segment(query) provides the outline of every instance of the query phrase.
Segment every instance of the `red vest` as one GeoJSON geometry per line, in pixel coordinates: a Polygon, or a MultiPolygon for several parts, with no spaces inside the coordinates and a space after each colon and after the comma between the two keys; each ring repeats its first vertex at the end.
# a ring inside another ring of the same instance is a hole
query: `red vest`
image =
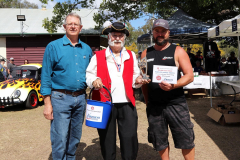
{"type": "MultiPolygon", "coordinates": [[[[135,98],[134,91],[132,87],[133,79],[133,70],[134,72],[133,59],[132,54],[130,50],[127,50],[128,53],[130,57],[130,59],[124,61],[123,79],[126,93],[127,96],[133,105],[134,107],[135,105],[135,98]]],[[[108,70],[107,66],[106,55],[106,50],[107,49],[95,52],[96,53],[97,65],[97,77],[100,77],[104,86],[111,92],[111,81],[108,70]]],[[[109,94],[107,92],[105,89],[101,89],[101,93],[100,94],[99,90],[94,90],[92,94],[92,99],[95,100],[104,102],[109,101],[105,96],[109,94]]],[[[116,71],[117,73],[117,68],[116,71]]]]}

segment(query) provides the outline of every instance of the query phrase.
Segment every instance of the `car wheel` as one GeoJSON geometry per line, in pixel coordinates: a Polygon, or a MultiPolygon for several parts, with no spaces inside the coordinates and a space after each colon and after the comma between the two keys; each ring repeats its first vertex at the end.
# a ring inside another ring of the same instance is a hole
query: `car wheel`
{"type": "Polygon", "coordinates": [[[31,91],[29,94],[25,103],[26,105],[25,104],[26,108],[32,109],[37,107],[38,105],[38,97],[35,91],[31,91]]]}

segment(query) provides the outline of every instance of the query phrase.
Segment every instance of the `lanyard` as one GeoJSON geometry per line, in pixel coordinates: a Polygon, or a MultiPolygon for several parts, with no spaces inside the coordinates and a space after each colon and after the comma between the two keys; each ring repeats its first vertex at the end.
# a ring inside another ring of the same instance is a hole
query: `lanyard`
{"type": "Polygon", "coordinates": [[[115,64],[119,73],[121,70],[122,56],[121,55],[122,49],[120,52],[121,63],[119,64],[116,63],[116,59],[110,47],[109,50],[110,50],[113,57],[112,57],[115,64]]]}

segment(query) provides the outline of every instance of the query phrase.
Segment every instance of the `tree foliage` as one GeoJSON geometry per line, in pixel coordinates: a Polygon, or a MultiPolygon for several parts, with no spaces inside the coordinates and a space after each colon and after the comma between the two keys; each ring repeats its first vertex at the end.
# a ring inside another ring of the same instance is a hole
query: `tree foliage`
{"type": "MultiPolygon", "coordinates": [[[[167,18],[178,8],[182,9],[186,13],[195,18],[204,22],[219,24],[222,20],[228,19],[240,14],[239,5],[240,7],[240,0],[103,0],[99,7],[97,5],[99,12],[94,15],[94,20],[97,24],[97,28],[101,27],[106,20],[110,20],[117,19],[121,21],[126,22],[141,17],[145,13],[153,14],[158,15],[158,18],[167,18]]],[[[95,4],[97,0],[70,0],[67,2],[57,3],[54,8],[54,12],[55,16],[50,20],[46,19],[43,23],[48,24],[43,26],[50,31],[56,31],[56,27],[62,24],[62,20],[65,15],[75,9],[84,8],[96,8],[95,4]]],[[[39,0],[43,3],[46,3],[50,0],[39,0]]]]}
{"type": "MultiPolygon", "coordinates": [[[[74,10],[76,6],[73,4],[72,4],[70,0],[66,1],[68,2],[59,3],[61,2],[56,3],[56,5],[54,7],[54,12],[53,10],[54,15],[50,21],[48,18],[46,18],[43,20],[43,26],[49,33],[53,33],[57,31],[57,27],[61,27],[61,26],[63,23],[63,21],[67,14],[72,12],[73,8],[74,10]]],[[[45,0],[46,1],[41,1],[44,3],[47,1],[45,0]]]]}
{"type": "Polygon", "coordinates": [[[226,57],[226,58],[230,56],[230,54],[232,51],[235,52],[236,57],[238,57],[238,48],[235,46],[230,44],[230,45],[225,42],[227,40],[222,39],[220,42],[219,40],[217,44],[220,51],[221,51],[221,55],[222,57],[226,57]]]}
{"type": "Polygon", "coordinates": [[[31,3],[26,0],[25,0],[21,2],[21,0],[0,0],[0,8],[38,8],[38,5],[34,3],[31,3]]]}
{"type": "MultiPolygon", "coordinates": [[[[157,15],[157,18],[162,18],[166,19],[172,15],[178,8],[182,10],[194,18],[202,21],[214,24],[218,24],[224,20],[232,18],[240,14],[240,0],[103,0],[99,7],[95,5],[98,0],[69,0],[66,2],[59,2],[55,5],[54,10],[54,15],[51,19],[45,18],[43,21],[43,26],[48,32],[52,33],[57,31],[57,27],[59,27],[63,24],[63,20],[66,15],[74,10],[78,10],[81,8],[85,8],[98,9],[98,13],[95,13],[93,18],[97,25],[95,28],[100,28],[106,20],[114,21],[118,20],[124,22],[128,22],[135,19],[140,18],[144,14],[150,14],[157,15]]],[[[235,48],[237,45],[236,38],[223,38],[225,45],[233,45],[235,48]]],[[[151,21],[147,24],[149,25],[134,31],[134,33],[138,34],[142,33],[143,34],[147,33],[150,29],[151,21]]],[[[134,38],[136,42],[136,36],[131,36],[126,43],[129,45],[131,45],[134,38]]],[[[47,4],[48,0],[40,0],[42,3],[47,4]]],[[[7,0],[0,0],[0,1],[9,1],[7,0]]]]}
{"type": "Polygon", "coordinates": [[[137,37],[138,36],[134,33],[136,32],[134,27],[132,27],[132,25],[128,22],[126,23],[127,29],[128,29],[130,33],[129,37],[126,38],[125,44],[128,46],[129,46],[134,42],[136,41],[137,37]]]}

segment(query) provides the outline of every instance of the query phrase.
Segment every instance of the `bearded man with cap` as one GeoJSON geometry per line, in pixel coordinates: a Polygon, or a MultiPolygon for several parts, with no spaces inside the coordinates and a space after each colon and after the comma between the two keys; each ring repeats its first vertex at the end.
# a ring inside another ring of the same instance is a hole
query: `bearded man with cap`
{"type": "Polygon", "coordinates": [[[176,148],[182,149],[182,154],[186,160],[194,160],[195,150],[194,139],[193,124],[190,120],[190,117],[188,108],[184,94],[183,87],[193,81],[193,72],[189,57],[187,53],[179,46],[174,45],[169,43],[169,37],[170,33],[168,21],[161,19],[159,19],[154,22],[152,29],[153,37],[155,44],[154,46],[150,47],[143,51],[141,58],[147,57],[147,66],[148,64],[147,72],[150,78],[152,78],[153,70],[153,65],[160,65],[178,67],[177,80],[177,84],[170,84],[164,81],[160,83],[155,83],[151,82],[147,85],[143,85],[142,88],[147,108],[147,116],[149,125],[148,132],[148,139],[149,143],[152,143],[156,151],[158,151],[160,155],[162,160],[168,160],[169,156],[168,127],[170,127],[175,145],[175,149],[176,148]],[[182,71],[184,75],[181,78],[180,71],[182,71]]]}
{"type": "Polygon", "coordinates": [[[98,133],[100,138],[101,151],[102,155],[105,160],[114,160],[116,157],[116,120],[118,125],[118,131],[120,139],[120,146],[122,159],[127,160],[132,160],[136,159],[138,150],[137,123],[138,118],[135,103],[134,91],[133,88],[141,87],[141,83],[148,83],[141,78],[135,53],[131,51],[126,49],[124,46],[126,36],[129,36],[129,32],[123,23],[116,22],[103,28],[102,34],[108,35],[108,42],[109,46],[105,50],[99,51],[93,56],[88,67],[86,71],[86,80],[89,87],[91,88],[93,87],[99,90],[94,90],[91,99],[104,102],[109,101],[106,90],[102,89],[103,85],[111,92],[112,98],[112,103],[114,104],[106,129],[98,129],[98,133]]]}

